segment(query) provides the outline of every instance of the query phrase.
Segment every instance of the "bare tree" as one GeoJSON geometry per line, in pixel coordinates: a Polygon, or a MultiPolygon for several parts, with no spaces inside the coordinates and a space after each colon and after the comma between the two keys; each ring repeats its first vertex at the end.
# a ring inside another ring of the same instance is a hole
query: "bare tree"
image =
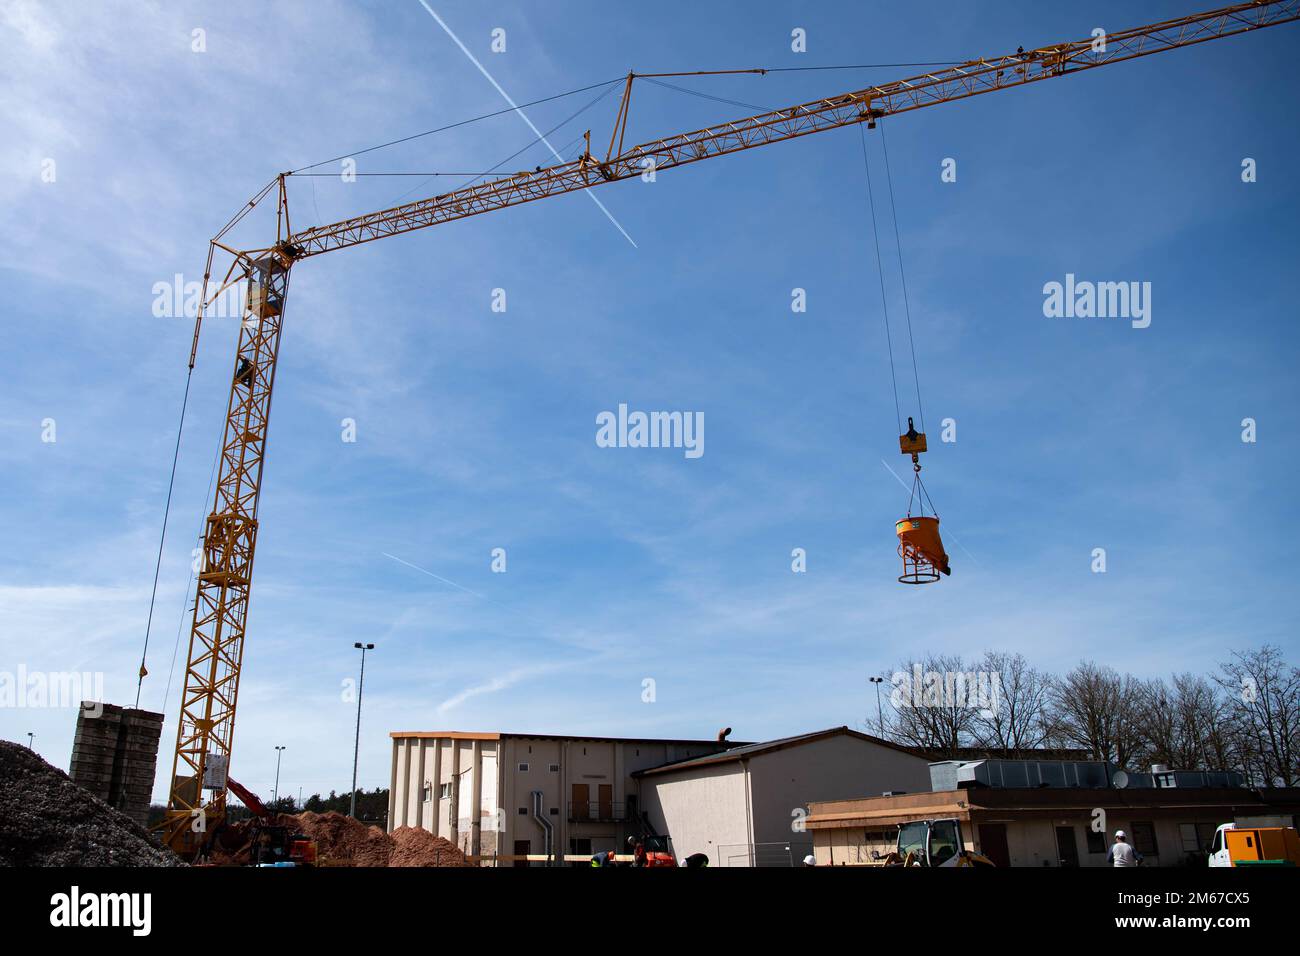
{"type": "Polygon", "coordinates": [[[1284,661],[1280,649],[1270,644],[1257,650],[1232,653],[1232,660],[1222,665],[1222,673],[1215,680],[1225,693],[1242,769],[1249,779],[1263,786],[1294,786],[1300,777],[1300,670],[1284,661]]]}
{"type": "Polygon", "coordinates": [[[1231,765],[1226,709],[1222,694],[1205,678],[1188,673],[1174,676],[1169,683],[1159,678],[1137,684],[1137,709],[1140,741],[1138,755],[1141,763],[1161,763],[1176,769],[1201,770],[1225,769],[1231,765]]]}
{"type": "Polygon", "coordinates": [[[993,677],[996,690],[992,707],[980,710],[975,717],[973,730],[978,746],[1018,751],[1042,747],[1048,735],[1047,715],[1052,685],[1052,677],[1033,668],[1022,655],[990,650],[986,652],[979,666],[981,671],[993,677]]]}
{"type": "Polygon", "coordinates": [[[1175,769],[1239,769],[1255,785],[1294,786],[1300,783],[1300,669],[1287,663],[1278,647],[1266,646],[1258,650],[1236,653],[1212,679],[1187,672],[1145,681],[1087,660],[1060,678],[1034,669],[1022,655],[990,650],[972,668],[960,656],[930,654],[903,662],[897,671],[880,675],[890,686],[882,720],[873,715],[867,724],[885,738],[940,756],[956,756],[958,751],[975,746],[999,751],[1029,753],[1041,747],[1078,748],[1130,770],[1161,762],[1175,769]]]}
{"type": "Polygon", "coordinates": [[[905,661],[888,679],[892,686],[886,718],[887,737],[893,741],[935,753],[951,754],[973,742],[973,733],[981,702],[972,688],[978,686],[978,675],[957,655],[927,655],[921,659],[905,661]]]}
{"type": "Polygon", "coordinates": [[[1186,673],[1173,677],[1176,705],[1179,711],[1181,744],[1180,751],[1193,769],[1222,770],[1232,767],[1231,747],[1228,736],[1228,706],[1224,696],[1212,682],[1201,676],[1186,673]]]}
{"type": "Polygon", "coordinates": [[[1051,693],[1051,735],[1060,745],[1079,747],[1089,750],[1093,759],[1110,761],[1121,767],[1130,767],[1142,746],[1141,723],[1139,709],[1139,682],[1130,675],[1121,675],[1111,668],[1099,666],[1093,662],[1083,662],[1054,684],[1051,693]]]}

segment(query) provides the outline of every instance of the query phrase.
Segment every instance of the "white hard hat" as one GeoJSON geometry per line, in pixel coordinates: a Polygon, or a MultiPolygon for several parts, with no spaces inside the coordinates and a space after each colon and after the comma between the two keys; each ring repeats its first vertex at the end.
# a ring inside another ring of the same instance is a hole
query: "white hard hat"
{"type": "Polygon", "coordinates": [[[1125,838],[1125,832],[1122,830],[1117,830],[1115,833],[1115,837],[1120,838],[1125,838]]]}
{"type": "Polygon", "coordinates": [[[804,865],[811,866],[816,866],[816,861],[815,856],[810,854],[805,857],[803,861],[804,865]]]}

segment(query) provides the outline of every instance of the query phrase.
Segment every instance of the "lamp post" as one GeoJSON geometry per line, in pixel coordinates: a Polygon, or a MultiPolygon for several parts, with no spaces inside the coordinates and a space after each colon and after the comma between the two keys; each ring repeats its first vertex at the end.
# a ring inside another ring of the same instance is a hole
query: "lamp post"
{"type": "Polygon", "coordinates": [[[34,750],[33,746],[34,732],[28,732],[27,736],[29,737],[29,750],[34,750]]]}
{"type": "Polygon", "coordinates": [[[357,768],[359,752],[359,736],[361,716],[362,695],[364,686],[365,653],[376,646],[372,643],[364,643],[356,642],[353,647],[361,650],[361,660],[360,679],[358,689],[358,699],[356,729],[354,748],[354,763],[350,807],[350,816],[356,819],[356,788],[357,768]]]}
{"type": "Polygon", "coordinates": [[[880,686],[883,682],[884,678],[879,676],[873,676],[868,679],[875,685],[876,690],[878,717],[878,726],[877,731],[879,735],[883,737],[883,719],[880,694],[880,686]]]}
{"type": "Polygon", "coordinates": [[[276,746],[277,756],[277,765],[273,795],[273,807],[278,801],[278,783],[280,774],[281,760],[283,750],[288,749],[284,746],[276,746]]]}

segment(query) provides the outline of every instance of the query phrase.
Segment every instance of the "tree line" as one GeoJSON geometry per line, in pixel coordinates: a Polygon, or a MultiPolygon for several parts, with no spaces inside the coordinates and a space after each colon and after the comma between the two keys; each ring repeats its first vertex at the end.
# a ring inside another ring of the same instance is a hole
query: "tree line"
{"type": "Polygon", "coordinates": [[[1127,770],[1146,770],[1153,764],[1165,764],[1172,770],[1238,770],[1252,787],[1296,786],[1300,779],[1300,668],[1288,663],[1279,647],[1268,645],[1234,653],[1209,675],[1187,672],[1146,679],[1086,660],[1060,676],[1036,668],[1022,655],[991,650],[971,662],[956,655],[929,654],[902,662],[897,671],[881,673],[881,707],[865,721],[866,729],[887,740],[943,758],[965,756],[975,750],[1023,755],[1031,751],[1070,751],[1094,760],[1105,760],[1127,770]],[[914,689],[916,675],[924,675],[923,687],[914,689]]]}

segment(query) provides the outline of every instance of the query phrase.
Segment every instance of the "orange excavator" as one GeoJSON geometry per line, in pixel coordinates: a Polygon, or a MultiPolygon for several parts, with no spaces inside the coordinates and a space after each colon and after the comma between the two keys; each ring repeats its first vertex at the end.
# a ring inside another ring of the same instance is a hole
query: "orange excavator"
{"type": "MultiPolygon", "coordinates": [[[[249,865],[265,867],[276,866],[284,867],[315,866],[317,861],[317,843],[294,827],[277,822],[277,815],[265,806],[256,795],[232,778],[226,777],[227,788],[253,815],[255,819],[250,831],[250,850],[249,865]]],[[[218,831],[213,838],[219,842],[221,835],[218,831]]]]}

